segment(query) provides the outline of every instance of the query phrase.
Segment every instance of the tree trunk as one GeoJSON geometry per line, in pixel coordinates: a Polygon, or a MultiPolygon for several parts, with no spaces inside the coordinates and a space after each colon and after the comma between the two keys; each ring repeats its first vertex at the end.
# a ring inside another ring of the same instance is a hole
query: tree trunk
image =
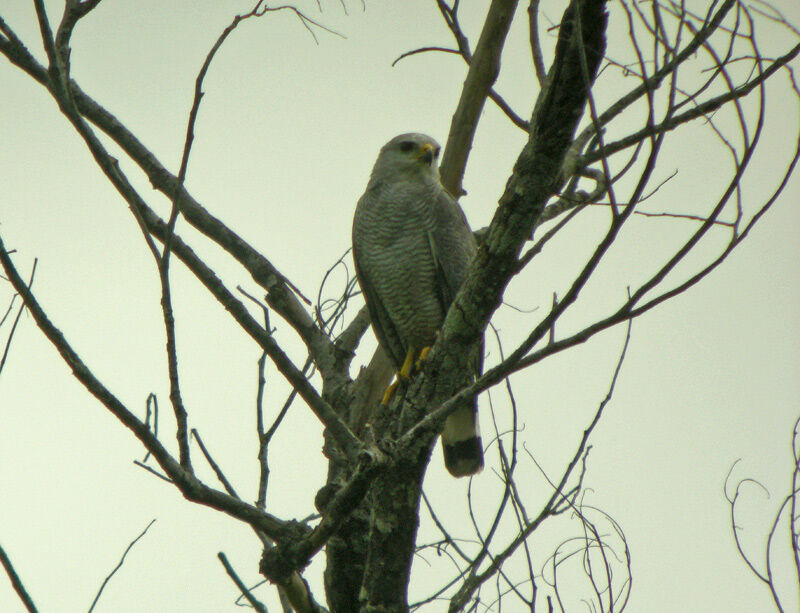
{"type": "Polygon", "coordinates": [[[422,447],[418,457],[410,461],[400,461],[393,470],[382,473],[373,486],[370,499],[372,508],[367,556],[361,595],[361,613],[404,613],[408,610],[407,591],[419,520],[419,504],[425,470],[429,461],[432,442],[422,447]]]}

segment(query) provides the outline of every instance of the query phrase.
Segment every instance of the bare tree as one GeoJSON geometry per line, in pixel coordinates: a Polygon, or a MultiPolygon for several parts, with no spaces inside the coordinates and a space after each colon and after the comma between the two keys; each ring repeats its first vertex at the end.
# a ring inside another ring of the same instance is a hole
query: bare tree
{"type": "MultiPolygon", "coordinates": [[[[467,63],[466,75],[440,165],[443,184],[452,194],[463,194],[462,180],[485,104],[495,104],[526,137],[498,201],[491,224],[479,232],[480,248],[423,370],[382,409],[378,401],[393,372],[380,349],[353,378],[350,367],[370,320],[365,308],[354,308],[355,284],[349,274],[340,288],[329,287],[335,268],[349,270],[347,254],[329,270],[313,305],[270,260],[211,212],[185,185],[205,77],[217,52],[242,21],[268,17],[275,11],[292,12],[313,35],[328,30],[320,21],[291,6],[272,7],[261,1],[231,22],[212,47],[198,75],[179,169],[176,174],[71,76],[71,40],[76,25],[98,7],[100,0],[67,0],[60,19],[47,14],[43,0],[33,0],[46,65],[28,51],[30,46],[0,14],[0,51],[8,61],[47,90],[132,213],[159,274],[175,442],[170,445],[157,429],[157,399],[149,397],[144,420],[103,383],[56,326],[58,318],[23,278],[12,236],[0,240],[0,261],[14,293],[78,379],[143,445],[147,454],[138,464],[171,483],[188,501],[209,507],[251,527],[264,549],[259,572],[279,589],[284,611],[334,611],[404,611],[444,599],[453,613],[515,600],[530,610],[571,610],[587,601],[594,610],[622,611],[631,592],[631,549],[622,529],[611,516],[587,503],[584,485],[591,436],[611,398],[631,336],[631,321],[692,288],[726,260],[777,200],[800,158],[800,139],[772,157],[780,166],[774,184],[760,183],[758,200],[742,195],[741,184],[757,154],[767,114],[767,82],[781,82],[783,95],[800,96],[789,65],[800,53],[800,43],[771,58],[761,53],[758,35],[764,28],[797,31],[770,4],[724,0],[695,9],[673,0],[642,3],[571,0],[557,25],[544,27],[538,0],[523,7],[513,0],[492,0],[475,41],[462,26],[459,1],[435,3],[453,39],[453,48],[435,44],[406,52],[400,59],[423,53],[456,53],[467,63]],[[255,494],[239,495],[191,422],[182,394],[171,280],[175,260],[190,271],[260,349],[257,421],[260,478],[255,494]],[[540,469],[550,488],[544,502],[527,500],[519,484],[520,466],[538,467],[535,455],[519,442],[516,401],[509,377],[616,326],[627,331],[608,389],[565,466],[552,478],[540,469]],[[446,417],[468,398],[486,391],[505,392],[512,429],[497,428],[489,443],[501,487],[488,522],[472,513],[471,534],[446,525],[422,488],[431,449],[446,417]],[[603,234],[577,273],[532,325],[497,343],[483,375],[465,386],[461,376],[468,350],[487,330],[509,286],[531,277],[531,264],[574,219],[598,207],[607,213],[603,234]],[[268,510],[269,444],[291,404],[301,402],[324,424],[328,479],[315,498],[317,509],[302,520],[286,519],[268,510]],[[594,319],[577,326],[564,320],[635,215],[683,219],[692,230],[644,279],[631,280],[626,295],[594,319]],[[695,202],[668,205],[658,201],[658,190],[674,177],[659,178],[660,158],[669,140],[691,129],[729,151],[730,167],[719,170],[722,189],[697,195],[695,202]],[[528,108],[514,110],[496,88],[505,42],[513,21],[528,19],[530,62],[540,87],[528,108]],[[266,296],[264,302],[251,291],[231,289],[175,227],[179,218],[232,257],[266,296]],[[453,567],[435,592],[415,603],[408,596],[411,560],[430,551],[447,556],[453,567]],[[160,217],[108,148],[111,141],[171,203],[170,215],[160,217]],[[293,388],[270,425],[263,407],[267,361],[293,388]],[[309,355],[304,364],[294,363],[272,332],[275,318],[291,326],[309,355]],[[532,534],[558,521],[569,536],[543,558],[529,546],[532,534]],[[325,594],[313,594],[302,572],[323,549],[326,560],[325,594]],[[436,542],[418,543],[417,533],[422,513],[430,515],[441,536],[436,542]],[[608,19],[628,32],[626,45],[607,45],[608,19]],[[198,476],[196,449],[216,475],[221,489],[198,476]],[[500,527],[515,526],[511,537],[500,527]]],[[[219,559],[251,607],[266,610],[222,553],[219,559]]],[[[34,607],[5,554],[2,561],[29,611],[34,607]]]]}

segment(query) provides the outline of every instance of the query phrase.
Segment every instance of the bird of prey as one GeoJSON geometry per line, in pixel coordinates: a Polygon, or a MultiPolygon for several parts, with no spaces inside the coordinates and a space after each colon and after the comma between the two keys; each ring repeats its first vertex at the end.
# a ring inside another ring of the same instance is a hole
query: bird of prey
{"type": "MultiPolygon", "coordinates": [[[[352,229],[353,254],[357,276],[371,317],[372,325],[380,344],[397,368],[399,378],[407,378],[435,341],[449,307],[465,277],[477,245],[461,208],[440,183],[437,160],[440,147],[434,139],[423,134],[409,133],[392,138],[380,151],[365,192],[357,204],[352,229]]],[[[477,417],[477,401],[473,399],[450,415],[444,425],[442,440],[446,467],[453,476],[466,476],[480,471],[483,466],[483,455],[477,417]]],[[[482,344],[474,349],[471,377],[479,375],[482,368],[482,344]]]]}

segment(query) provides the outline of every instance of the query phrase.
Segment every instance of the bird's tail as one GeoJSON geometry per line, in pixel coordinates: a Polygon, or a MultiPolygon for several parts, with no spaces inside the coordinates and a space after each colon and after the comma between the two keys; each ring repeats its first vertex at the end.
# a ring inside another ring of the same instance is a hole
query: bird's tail
{"type": "Polygon", "coordinates": [[[484,465],[481,438],[479,428],[477,412],[477,402],[473,401],[469,404],[459,408],[446,419],[442,435],[442,444],[446,468],[454,476],[458,477],[471,475],[481,471],[484,465]]]}

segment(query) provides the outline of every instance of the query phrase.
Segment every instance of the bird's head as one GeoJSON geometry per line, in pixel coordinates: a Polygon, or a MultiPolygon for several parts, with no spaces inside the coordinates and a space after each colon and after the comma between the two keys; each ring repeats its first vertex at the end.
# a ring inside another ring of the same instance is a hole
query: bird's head
{"type": "Polygon", "coordinates": [[[438,182],[439,178],[438,169],[439,144],[432,138],[426,135],[417,133],[407,133],[395,137],[382,147],[373,170],[373,178],[380,180],[391,178],[433,180],[438,182]]]}

